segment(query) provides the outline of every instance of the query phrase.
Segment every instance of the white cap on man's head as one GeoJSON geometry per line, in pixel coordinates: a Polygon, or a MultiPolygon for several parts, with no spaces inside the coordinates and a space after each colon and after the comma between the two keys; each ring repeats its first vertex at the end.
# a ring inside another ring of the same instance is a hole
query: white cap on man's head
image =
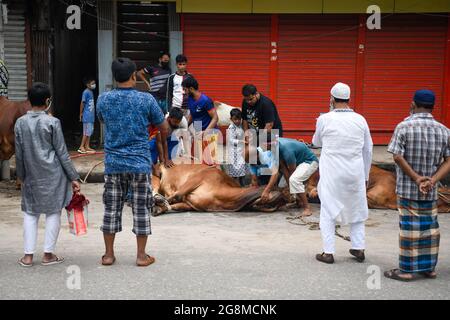
{"type": "Polygon", "coordinates": [[[343,99],[345,100],[350,99],[350,87],[346,84],[339,82],[338,81],[332,88],[330,92],[332,96],[339,99],[343,99]]]}

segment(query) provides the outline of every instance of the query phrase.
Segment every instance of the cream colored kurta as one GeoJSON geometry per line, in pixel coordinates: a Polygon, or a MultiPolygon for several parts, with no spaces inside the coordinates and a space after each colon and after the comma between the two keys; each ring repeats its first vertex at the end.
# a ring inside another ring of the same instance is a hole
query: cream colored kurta
{"type": "Polygon", "coordinates": [[[319,164],[320,179],[318,185],[318,192],[321,203],[321,215],[325,215],[339,223],[346,224],[364,221],[368,219],[368,211],[365,182],[368,181],[371,164],[373,145],[368,125],[365,119],[351,109],[337,109],[320,116],[317,121],[316,130],[313,139],[313,144],[322,148],[319,164]]]}

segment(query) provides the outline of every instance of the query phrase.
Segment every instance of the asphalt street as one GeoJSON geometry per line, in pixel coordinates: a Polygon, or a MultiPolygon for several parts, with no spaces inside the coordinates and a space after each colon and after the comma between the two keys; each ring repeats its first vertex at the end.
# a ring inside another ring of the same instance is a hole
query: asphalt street
{"type": "MultiPolygon", "coordinates": [[[[27,269],[19,266],[17,260],[22,254],[22,216],[20,210],[20,194],[12,188],[12,184],[0,183],[0,299],[257,299],[450,299],[450,215],[440,215],[441,243],[437,279],[403,283],[384,278],[383,271],[398,266],[398,218],[396,210],[370,210],[370,219],[366,222],[367,260],[363,263],[357,263],[348,253],[350,243],[340,238],[336,239],[337,249],[335,265],[326,265],[315,261],[315,254],[321,252],[320,230],[310,230],[311,225],[294,225],[285,218],[295,214],[295,210],[270,214],[250,212],[228,213],[175,213],[152,218],[152,235],[149,239],[148,252],[156,258],[156,263],[146,268],[135,267],[136,251],[135,238],[131,231],[132,225],[131,209],[126,207],[124,211],[124,231],[116,236],[116,264],[109,267],[101,266],[100,261],[104,248],[102,234],[99,229],[102,219],[102,184],[83,184],[83,192],[92,200],[89,209],[89,230],[88,235],[77,237],[69,233],[66,214],[62,216],[62,227],[56,253],[66,258],[62,265],[40,266],[43,242],[44,216],[40,220],[39,241],[34,267],[27,269]]],[[[314,204],[314,216],[307,221],[318,222],[319,206],[314,204]]],[[[343,226],[339,231],[348,236],[348,228],[343,226]]]]}

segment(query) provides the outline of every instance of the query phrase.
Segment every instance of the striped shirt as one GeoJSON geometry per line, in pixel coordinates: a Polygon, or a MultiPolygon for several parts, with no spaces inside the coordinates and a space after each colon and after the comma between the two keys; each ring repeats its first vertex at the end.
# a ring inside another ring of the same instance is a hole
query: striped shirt
{"type": "Polygon", "coordinates": [[[164,68],[159,65],[154,66],[148,66],[143,69],[146,74],[150,75],[150,86],[151,88],[149,92],[158,100],[166,100],[167,81],[172,72],[170,68],[164,68]]]}
{"type": "MultiPolygon", "coordinates": [[[[415,172],[421,176],[431,177],[435,174],[441,164],[443,159],[450,156],[449,139],[450,138],[449,129],[442,124],[436,121],[430,113],[417,113],[407,118],[397,126],[388,147],[388,152],[394,154],[403,156],[415,172]]],[[[397,186],[396,191],[399,197],[414,200],[437,200],[438,198],[436,187],[426,195],[423,195],[414,181],[396,165],[397,177],[397,186]]]]}

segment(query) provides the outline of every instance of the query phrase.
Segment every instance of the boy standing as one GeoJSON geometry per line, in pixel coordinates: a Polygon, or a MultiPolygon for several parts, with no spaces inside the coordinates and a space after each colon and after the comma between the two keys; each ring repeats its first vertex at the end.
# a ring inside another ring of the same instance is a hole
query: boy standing
{"type": "Polygon", "coordinates": [[[244,179],[247,172],[247,166],[244,157],[244,131],[242,127],[242,114],[240,110],[235,108],[230,111],[231,123],[228,128],[227,132],[228,164],[228,174],[233,178],[239,182],[241,186],[245,186],[244,179]]]}
{"type": "Polygon", "coordinates": [[[187,100],[188,96],[183,92],[182,82],[188,77],[193,77],[187,70],[187,65],[188,61],[186,56],[180,54],[176,58],[177,71],[173,74],[169,76],[168,80],[167,91],[167,104],[169,111],[173,108],[176,107],[180,108],[183,112],[183,116],[187,117],[189,111],[188,109],[187,100]]]}
{"type": "Polygon", "coordinates": [[[90,147],[90,138],[93,134],[95,118],[95,112],[94,97],[93,90],[95,90],[96,86],[95,80],[91,78],[87,78],[83,81],[86,88],[83,92],[82,96],[82,100],[80,106],[80,114],[79,116],[80,122],[83,122],[83,136],[81,144],[78,150],[78,152],[82,154],[95,152],[95,150],[90,147]]]}
{"type": "Polygon", "coordinates": [[[30,268],[33,264],[33,256],[36,246],[39,217],[42,213],[46,215],[44,255],[41,264],[46,266],[63,262],[64,258],[56,256],[54,252],[60,229],[61,210],[70,203],[72,192],[77,192],[81,189],[78,182],[79,176],[71,161],[65,144],[60,122],[57,118],[49,116],[46,112],[50,109],[51,101],[51,95],[49,87],[42,83],[35,83],[28,92],[28,97],[33,109],[16,121],[15,129],[16,175],[23,182],[22,189],[22,210],[24,214],[24,248],[25,256],[18,261],[21,266],[30,268]]]}
{"type": "Polygon", "coordinates": [[[411,115],[397,126],[388,148],[388,152],[392,153],[396,164],[397,178],[397,188],[400,232],[399,237],[399,267],[385,272],[385,276],[394,280],[409,281],[424,277],[429,278],[436,278],[435,268],[438,260],[440,234],[439,230],[437,202],[438,198],[436,183],[450,172],[450,151],[449,140],[450,136],[448,128],[434,119],[431,113],[435,102],[435,94],[429,90],[419,90],[415,93],[411,107],[411,115]]]}

